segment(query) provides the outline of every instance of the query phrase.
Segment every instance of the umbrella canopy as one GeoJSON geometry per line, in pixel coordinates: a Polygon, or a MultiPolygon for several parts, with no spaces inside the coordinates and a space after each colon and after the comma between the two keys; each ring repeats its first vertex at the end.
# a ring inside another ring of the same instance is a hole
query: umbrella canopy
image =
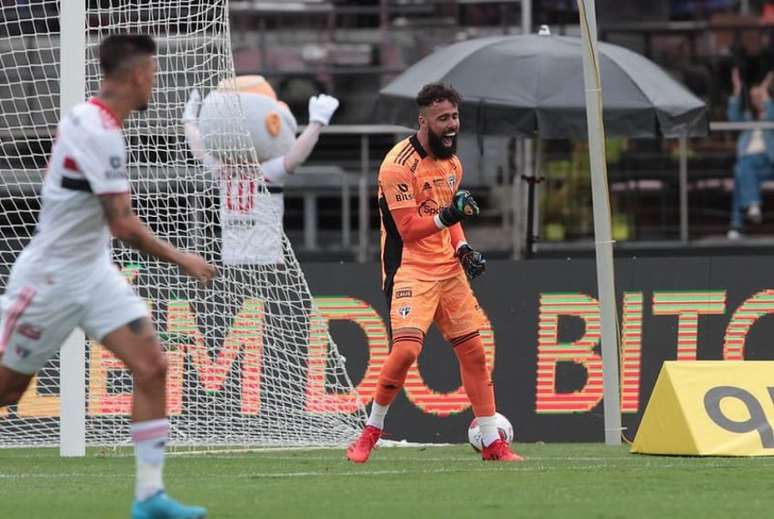
{"type": "MultiPolygon", "coordinates": [[[[542,138],[587,138],[587,129],[581,40],[577,38],[543,35],[493,37],[470,40],[449,46],[431,54],[412,66],[380,91],[380,114],[392,123],[415,126],[417,109],[414,99],[424,84],[439,81],[452,85],[464,96],[461,110],[464,126],[479,133],[493,135],[538,134],[542,138]]],[[[603,95],[605,133],[609,135],[633,137],[674,137],[707,135],[708,125],[705,103],[672,78],[661,68],[641,55],[616,45],[599,43],[599,63],[603,95]]]]}

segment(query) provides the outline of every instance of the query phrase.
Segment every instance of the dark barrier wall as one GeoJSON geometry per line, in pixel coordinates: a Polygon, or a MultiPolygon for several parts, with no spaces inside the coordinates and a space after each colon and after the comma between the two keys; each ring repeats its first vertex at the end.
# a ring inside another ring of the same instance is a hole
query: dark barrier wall
{"type": "MultiPolygon", "coordinates": [[[[537,260],[525,262],[490,261],[486,274],[472,284],[491,323],[496,347],[494,375],[498,409],[512,420],[518,441],[603,441],[602,386],[596,277],[593,260],[537,260]]],[[[772,261],[764,257],[618,259],[616,284],[622,342],[622,401],[625,436],[632,440],[663,360],[774,359],[774,279],[772,261]]],[[[394,438],[414,441],[463,442],[472,411],[449,413],[456,399],[449,396],[450,407],[439,394],[457,390],[460,384],[455,358],[449,346],[432,330],[419,360],[419,379],[414,378],[410,396],[402,392],[390,412],[385,430],[394,438]]],[[[381,291],[378,264],[307,264],[303,266],[314,297],[330,302],[342,297],[363,300],[386,322],[386,306],[381,291]]],[[[348,370],[355,384],[361,383],[370,360],[366,332],[352,321],[334,320],[330,324],[333,337],[347,360],[348,370]]]]}
{"type": "MultiPolygon", "coordinates": [[[[599,313],[593,260],[534,260],[526,262],[489,262],[487,273],[472,284],[491,325],[481,333],[491,360],[499,410],[513,421],[518,441],[603,441],[602,392],[599,313]]],[[[758,257],[624,259],[616,261],[616,282],[621,331],[622,409],[625,435],[632,440],[663,360],[774,359],[774,284],[771,259],[758,257]]],[[[147,269],[129,265],[124,269],[131,280],[139,276],[140,294],[154,303],[154,319],[178,370],[169,399],[170,416],[184,429],[186,420],[202,421],[201,410],[190,402],[219,402],[208,409],[224,409],[222,419],[239,423],[247,415],[261,421],[260,409],[293,391],[314,420],[320,400],[341,402],[342,412],[351,412],[355,403],[351,395],[328,395],[314,384],[301,354],[292,382],[282,372],[267,368],[273,355],[281,354],[281,347],[265,348],[259,390],[244,381],[248,374],[233,347],[239,343],[242,357],[255,355],[261,339],[281,345],[282,335],[258,338],[260,319],[282,319],[296,324],[294,340],[310,334],[303,316],[309,300],[279,305],[293,295],[270,287],[266,315],[256,309],[255,281],[249,272],[242,277],[223,274],[207,292],[207,300],[193,304],[188,282],[169,285],[179,275],[170,267],[147,269]],[[204,387],[200,380],[207,364],[219,374],[204,387]],[[228,336],[232,349],[222,355],[228,336]],[[217,306],[217,321],[209,310],[217,306]],[[205,345],[210,357],[200,355],[205,345]],[[306,371],[307,380],[297,380],[306,371]]],[[[387,355],[386,311],[378,264],[325,264],[302,265],[315,300],[338,346],[347,359],[347,370],[365,401],[372,397],[379,369],[387,355]]],[[[462,390],[454,353],[435,330],[431,330],[417,366],[413,367],[386,423],[391,438],[427,442],[463,442],[472,413],[462,390]]],[[[89,350],[88,417],[92,428],[114,425],[116,438],[126,438],[126,416],[129,410],[128,373],[100,347],[89,350]]],[[[10,427],[16,435],[27,424],[31,439],[42,432],[39,424],[58,421],[58,379],[55,359],[43,372],[49,381],[34,391],[35,406],[18,406],[10,411],[18,420],[0,420],[0,437],[10,427]]],[[[308,348],[308,359],[324,363],[324,329],[316,327],[313,333],[315,348],[308,348]]],[[[262,278],[264,285],[289,287],[285,274],[277,273],[273,279],[262,278]]]]}

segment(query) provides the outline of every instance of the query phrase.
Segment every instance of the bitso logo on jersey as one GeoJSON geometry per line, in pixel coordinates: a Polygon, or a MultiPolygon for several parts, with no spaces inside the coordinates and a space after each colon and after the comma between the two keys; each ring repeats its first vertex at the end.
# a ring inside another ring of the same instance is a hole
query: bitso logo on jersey
{"type": "Polygon", "coordinates": [[[401,193],[396,193],[396,202],[408,201],[412,199],[412,194],[408,192],[409,188],[407,184],[402,183],[397,186],[400,192],[401,193]]]}

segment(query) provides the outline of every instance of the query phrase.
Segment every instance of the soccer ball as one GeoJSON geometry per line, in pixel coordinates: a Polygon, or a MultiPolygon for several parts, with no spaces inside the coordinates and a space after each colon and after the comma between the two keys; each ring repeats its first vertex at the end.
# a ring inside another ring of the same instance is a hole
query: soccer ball
{"type": "MultiPolygon", "coordinates": [[[[514,438],[514,434],[512,425],[508,419],[500,413],[496,413],[496,425],[500,436],[506,443],[511,444],[514,438]]],[[[478,425],[478,421],[475,417],[469,425],[468,433],[469,443],[476,452],[480,452],[483,448],[482,441],[482,435],[478,425]]]]}

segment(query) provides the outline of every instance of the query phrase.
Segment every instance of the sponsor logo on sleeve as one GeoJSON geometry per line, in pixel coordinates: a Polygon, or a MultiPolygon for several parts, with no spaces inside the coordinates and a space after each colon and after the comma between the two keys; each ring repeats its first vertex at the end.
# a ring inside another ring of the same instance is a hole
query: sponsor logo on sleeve
{"type": "Polygon", "coordinates": [[[106,179],[110,180],[121,179],[125,179],[129,177],[126,172],[122,170],[109,170],[105,171],[104,175],[106,179]]]}
{"type": "Polygon", "coordinates": [[[123,179],[128,178],[127,172],[123,166],[123,161],[120,156],[113,155],[109,158],[110,170],[105,171],[105,178],[110,180],[115,179],[123,179]]]}

